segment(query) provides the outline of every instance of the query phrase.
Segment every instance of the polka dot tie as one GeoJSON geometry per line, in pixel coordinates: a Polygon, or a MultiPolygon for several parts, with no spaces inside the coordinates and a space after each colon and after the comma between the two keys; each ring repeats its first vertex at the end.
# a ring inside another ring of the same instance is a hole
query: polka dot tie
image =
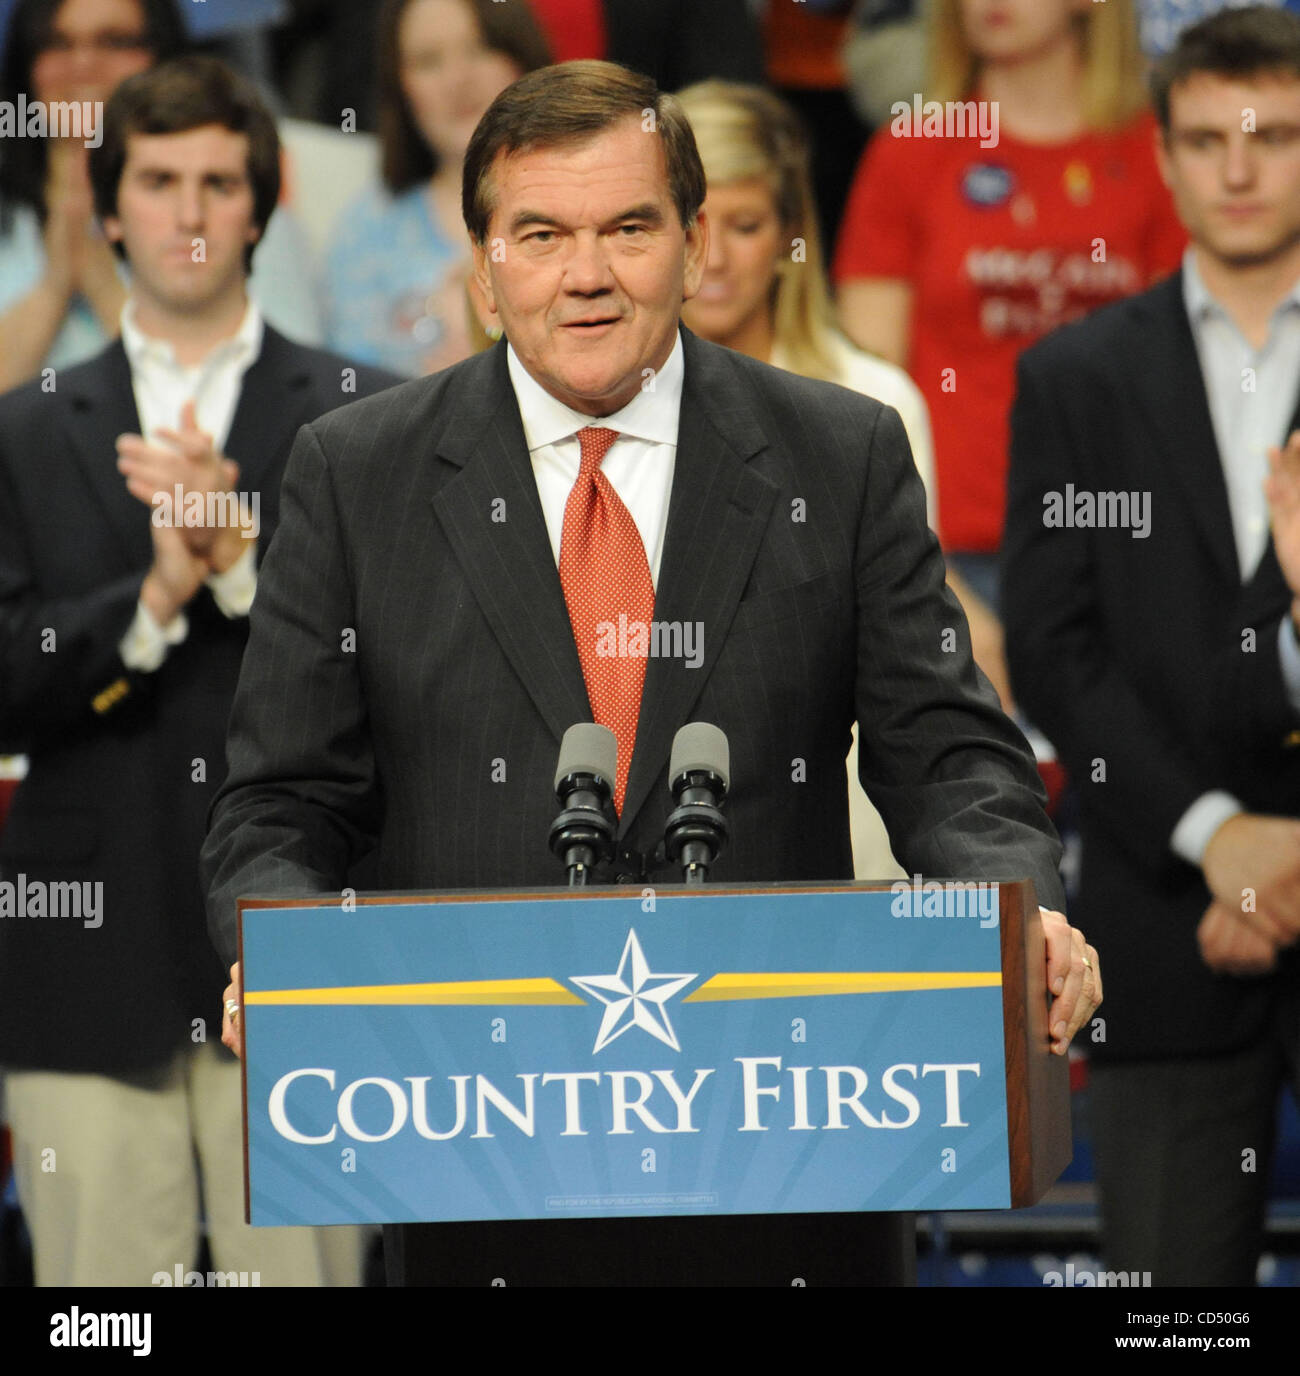
{"type": "Polygon", "coordinates": [[[654,608],[654,590],[644,544],[633,518],[599,467],[619,432],[603,427],[586,427],[578,432],[581,453],[579,474],[567,500],[562,529],[559,572],[595,722],[613,729],[618,743],[614,806],[621,813],[635,737],[646,664],[645,649],[654,608]],[[641,653],[628,653],[630,645],[641,653]]]}

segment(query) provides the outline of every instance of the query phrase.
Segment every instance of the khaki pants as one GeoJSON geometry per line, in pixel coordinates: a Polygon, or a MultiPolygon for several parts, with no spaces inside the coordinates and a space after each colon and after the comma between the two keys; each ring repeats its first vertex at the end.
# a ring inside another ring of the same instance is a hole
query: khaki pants
{"type": "Polygon", "coordinates": [[[353,1227],[253,1229],[243,1222],[244,1199],[240,1068],[211,1044],[183,1050],[165,1069],[127,1078],[52,1072],[11,1072],[5,1076],[5,1114],[12,1132],[17,1189],[33,1244],[37,1286],[150,1286],[158,1273],[190,1272],[198,1260],[201,1202],[214,1272],[245,1273],[244,1279],[226,1277],[228,1283],[286,1286],[360,1285],[364,1231],[353,1227]]]}

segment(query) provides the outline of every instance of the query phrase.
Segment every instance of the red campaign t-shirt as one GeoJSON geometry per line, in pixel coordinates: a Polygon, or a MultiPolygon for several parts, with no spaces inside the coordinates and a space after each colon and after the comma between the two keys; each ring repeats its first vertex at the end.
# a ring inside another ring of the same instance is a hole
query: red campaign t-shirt
{"type": "Polygon", "coordinates": [[[1145,114],[1115,133],[1091,132],[1062,144],[1028,145],[1002,133],[995,147],[982,148],[978,137],[897,137],[884,125],[867,146],[850,193],[833,268],[837,284],[860,277],[906,279],[914,289],[908,367],[929,405],[934,441],[940,535],[946,549],[994,552],[1001,542],[1011,407],[1018,353],[1050,330],[1100,305],[1140,290],[1177,267],[1187,240],[1157,169],[1153,148],[1155,121],[1145,114]]]}

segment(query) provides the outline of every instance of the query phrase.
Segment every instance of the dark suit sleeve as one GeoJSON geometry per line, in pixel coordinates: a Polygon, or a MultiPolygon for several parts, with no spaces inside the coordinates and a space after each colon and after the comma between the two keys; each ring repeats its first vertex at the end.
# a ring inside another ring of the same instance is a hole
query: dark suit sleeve
{"type": "Polygon", "coordinates": [[[375,829],[374,764],[355,648],[356,626],[343,537],[328,463],[312,426],[300,430],[288,462],[281,494],[280,524],[261,572],[227,742],[229,775],[213,806],[201,862],[211,938],[227,964],[237,958],[237,898],[256,893],[340,891],[350,866],[372,846],[375,829]]]}
{"type": "Polygon", "coordinates": [[[1115,663],[1097,593],[1093,530],[1044,525],[1044,493],[1063,492],[1068,482],[1090,489],[1089,469],[1075,450],[1069,410],[1059,389],[1084,385],[1023,357],[1011,425],[1011,458],[1003,560],[1003,610],[1009,668],[1019,703],[1055,746],[1097,823],[1142,870],[1163,870],[1174,860],[1169,838],[1182,815],[1199,796],[1214,787],[1132,680],[1115,663]]]}
{"type": "MultiPolygon", "coordinates": [[[[129,695],[137,679],[124,665],[117,646],[134,618],[144,571],[132,572],[82,594],[53,597],[44,596],[38,584],[22,506],[9,465],[11,453],[0,453],[0,752],[15,752],[34,749],[43,735],[112,711],[129,695]]],[[[12,448],[12,436],[6,436],[6,448],[12,448]]]]}
{"type": "Polygon", "coordinates": [[[965,616],[946,583],[944,560],[925,519],[925,496],[898,413],[884,407],[870,441],[868,478],[856,558],[858,611],[857,698],[861,782],[884,819],[895,853],[909,872],[934,877],[1001,879],[1033,878],[1040,903],[1062,910],[1065,901],[1059,875],[1060,843],[1044,812],[1045,795],[1027,742],[1001,710],[994,690],[973,662],[965,616]]]}

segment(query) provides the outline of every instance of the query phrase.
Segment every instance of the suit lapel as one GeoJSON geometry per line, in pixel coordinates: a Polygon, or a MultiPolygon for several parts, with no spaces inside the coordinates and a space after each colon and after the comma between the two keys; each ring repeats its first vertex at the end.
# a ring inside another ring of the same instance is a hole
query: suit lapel
{"type": "Polygon", "coordinates": [[[298,426],[315,416],[303,414],[300,400],[310,381],[305,355],[271,327],[265,325],[259,356],[244,373],[239,397],[223,452],[240,465],[239,488],[248,493],[261,489],[278,456],[286,453],[298,426]]]}
{"type": "Polygon", "coordinates": [[[703,629],[703,661],[694,669],[676,656],[648,659],[637,732],[619,833],[627,832],[669,759],[674,734],[688,720],[721,650],[766,529],[777,489],[746,462],[767,443],[741,391],[725,350],[704,346],[683,328],[685,368],[676,459],[654,616],[657,622],[697,623],[703,629]]]}
{"type": "Polygon", "coordinates": [[[128,492],[123,476],[116,467],[115,439],[122,433],[139,433],[140,425],[136,409],[129,366],[122,346],[119,340],[108,347],[94,363],[76,371],[71,381],[71,402],[67,417],[73,451],[131,568],[149,562],[150,553],[148,508],[128,492]]]}
{"type": "Polygon", "coordinates": [[[1231,585],[1240,583],[1240,572],[1221,459],[1195,343],[1183,299],[1181,271],[1143,297],[1133,300],[1132,309],[1146,313],[1141,335],[1147,343],[1147,356],[1136,368],[1137,390],[1155,431],[1163,437],[1168,462],[1162,466],[1182,493],[1193,523],[1202,536],[1210,556],[1231,585]]]}
{"type": "Polygon", "coordinates": [[[466,383],[459,391],[459,404],[438,441],[438,455],[462,469],[433,495],[433,509],[461,565],[465,577],[498,642],[558,743],[566,729],[575,722],[593,720],[566,606],[548,536],[516,400],[509,380],[504,341],[467,372],[466,383]]]}

